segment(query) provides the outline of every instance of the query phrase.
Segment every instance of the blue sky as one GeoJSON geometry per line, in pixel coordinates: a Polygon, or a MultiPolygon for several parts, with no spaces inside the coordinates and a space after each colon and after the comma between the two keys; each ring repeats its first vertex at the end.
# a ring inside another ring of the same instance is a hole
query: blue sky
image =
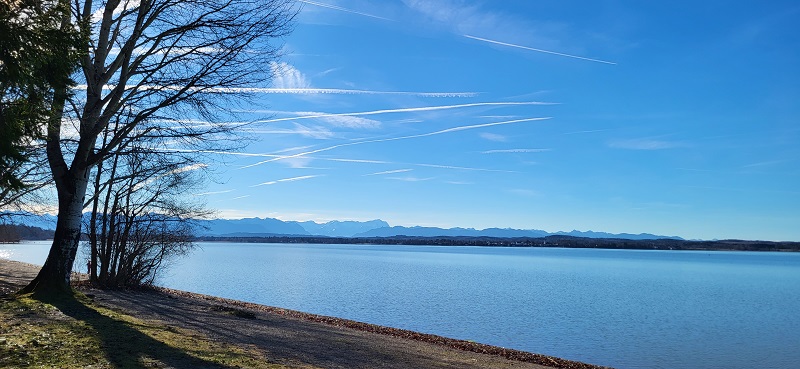
{"type": "Polygon", "coordinates": [[[650,233],[705,239],[730,238],[800,241],[800,5],[795,1],[431,1],[304,0],[294,32],[286,39],[281,62],[263,66],[277,72],[269,93],[260,94],[244,114],[262,121],[250,128],[254,143],[216,167],[218,180],[201,196],[225,218],[274,217],[286,220],[385,220],[394,225],[562,230],[650,233]]]}

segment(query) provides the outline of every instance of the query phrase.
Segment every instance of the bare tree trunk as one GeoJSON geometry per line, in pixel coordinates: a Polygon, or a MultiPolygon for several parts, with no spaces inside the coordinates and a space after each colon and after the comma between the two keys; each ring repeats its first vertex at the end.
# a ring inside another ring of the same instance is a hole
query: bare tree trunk
{"type": "Polygon", "coordinates": [[[88,169],[82,176],[74,180],[74,191],[70,192],[60,188],[58,189],[59,203],[58,219],[53,244],[44,265],[35,279],[21,291],[22,293],[35,292],[55,293],[68,292],[72,268],[75,259],[81,236],[81,221],[84,198],[88,182],[88,169]]]}
{"type": "MultiPolygon", "coordinates": [[[[100,194],[102,193],[101,186],[106,186],[102,182],[104,161],[100,161],[97,166],[95,179],[93,185],[93,198],[91,199],[92,207],[92,213],[89,226],[89,239],[90,247],[89,270],[89,280],[96,283],[98,279],[98,271],[97,273],[99,251],[98,244],[97,223],[98,211],[100,200],[100,194]]],[[[104,132],[103,137],[103,145],[107,144],[108,136],[108,132],[104,132]]],[[[109,182],[108,187],[112,186],[109,182]]]]}
{"type": "MultiPolygon", "coordinates": [[[[85,91],[71,91],[79,96],[71,98],[69,77],[53,87],[53,99],[46,132],[46,153],[58,196],[59,212],[55,236],[48,258],[39,274],[22,292],[69,291],[69,279],[81,237],[83,208],[92,167],[114,155],[127,145],[145,142],[150,154],[159,153],[157,148],[169,141],[175,155],[183,149],[197,150],[222,145],[221,135],[233,135],[237,130],[225,121],[232,110],[225,102],[248,95],[248,88],[268,82],[271,76],[263,66],[277,57],[280,49],[269,42],[289,33],[296,10],[294,0],[228,0],[220,2],[204,0],[129,1],[121,10],[119,1],[55,0],[61,12],[57,18],[63,32],[81,31],[80,45],[55,45],[56,53],[65,57],[78,53],[85,91]],[[78,123],[78,140],[61,137],[62,117],[78,123]],[[198,125],[185,118],[205,119],[210,124],[198,125]],[[102,132],[108,135],[101,144],[96,140],[102,132]]],[[[131,204],[121,197],[120,191],[135,190],[133,186],[114,190],[111,211],[107,211],[114,181],[107,188],[101,230],[93,258],[99,258],[98,279],[115,278],[116,266],[124,261],[129,234],[116,226],[132,216],[125,209],[131,204]]],[[[178,252],[187,248],[182,242],[175,242],[178,252]]],[[[180,174],[181,168],[171,168],[172,174],[180,174]]]]}
{"type": "MultiPolygon", "coordinates": [[[[89,225],[89,230],[88,234],[90,247],[90,256],[88,264],[89,266],[89,280],[93,282],[97,282],[97,268],[98,246],[97,223],[99,200],[99,196],[95,195],[92,201],[92,213],[89,225]]],[[[94,185],[94,193],[96,194],[100,191],[100,187],[102,172],[102,162],[98,164],[94,185]]]]}
{"type": "MultiPolygon", "coordinates": [[[[28,284],[21,292],[67,293],[71,290],[69,284],[73,265],[81,235],[81,220],[90,169],[86,160],[91,152],[95,137],[82,137],[76,150],[75,158],[70,166],[65,162],[61,144],[61,131],[64,109],[70,94],[65,80],[61,85],[53,85],[53,100],[47,123],[46,144],[46,153],[58,196],[59,211],[53,243],[44,265],[35,279],[28,284]]],[[[61,30],[68,30],[72,27],[69,1],[59,0],[61,12],[61,30]]],[[[67,57],[70,53],[69,45],[57,45],[58,53],[67,57]]]]}

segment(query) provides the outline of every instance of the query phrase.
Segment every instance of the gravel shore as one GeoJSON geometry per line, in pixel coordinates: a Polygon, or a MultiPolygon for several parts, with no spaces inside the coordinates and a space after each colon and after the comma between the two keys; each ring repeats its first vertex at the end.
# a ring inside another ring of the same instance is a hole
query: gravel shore
{"type": "MultiPolygon", "coordinates": [[[[244,346],[255,347],[276,363],[299,367],[346,368],[603,368],[598,366],[537,354],[433,335],[300,312],[210,296],[163,288],[145,291],[108,291],[79,286],[80,290],[100,305],[125,312],[138,318],[156,320],[168,325],[199,331],[211,339],[244,346]]],[[[34,265],[0,259],[0,294],[13,293],[34,277],[39,267],[34,265]]]]}

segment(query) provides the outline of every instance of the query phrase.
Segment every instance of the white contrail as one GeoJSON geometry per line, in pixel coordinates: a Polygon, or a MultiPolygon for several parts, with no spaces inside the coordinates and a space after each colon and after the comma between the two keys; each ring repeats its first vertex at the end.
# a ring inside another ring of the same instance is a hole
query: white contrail
{"type": "Polygon", "coordinates": [[[283,182],[289,182],[296,181],[313,178],[321,176],[322,175],[305,175],[307,176],[303,176],[288,178],[280,179],[272,181],[270,181],[255,185],[249,187],[256,187],[266,185],[271,185],[283,182]]]}
{"type": "Polygon", "coordinates": [[[227,193],[235,191],[231,189],[231,190],[214,191],[201,193],[194,194],[194,196],[201,196],[218,194],[222,194],[227,193]]]}
{"type": "MultiPolygon", "coordinates": [[[[517,171],[493,169],[482,168],[466,167],[447,165],[434,164],[416,163],[393,162],[372,160],[354,159],[327,158],[313,157],[308,157],[317,160],[331,161],[342,162],[362,163],[371,164],[381,164],[402,165],[406,165],[424,167],[446,169],[493,172],[512,173],[518,173],[517,171]]],[[[383,174],[388,174],[382,172],[380,173],[375,173],[372,175],[383,174]]]]}
{"type": "MultiPolygon", "coordinates": [[[[373,164],[406,165],[435,168],[448,169],[492,172],[519,173],[516,171],[468,167],[464,167],[447,165],[416,163],[410,163],[394,162],[379,160],[360,159],[338,158],[312,157],[306,157],[310,159],[317,160],[352,163],[373,164]]],[[[265,157],[282,159],[287,157],[283,155],[258,153],[235,152],[225,151],[196,150],[167,150],[172,152],[199,153],[204,153],[250,157],[265,157]]]]}
{"type": "MultiPolygon", "coordinates": [[[[403,95],[423,97],[443,98],[466,97],[474,97],[479,94],[476,92],[426,92],[392,91],[362,90],[350,89],[314,88],[269,88],[247,87],[210,87],[206,88],[194,87],[187,90],[193,92],[200,91],[211,93],[256,93],[279,94],[338,94],[361,95],[403,95]]],[[[183,90],[184,86],[126,85],[125,90],[137,89],[140,90],[169,90],[176,91],[183,90]]],[[[103,85],[103,91],[110,91],[117,87],[114,85],[103,85]]],[[[87,85],[81,84],[76,86],[72,89],[79,90],[87,90],[87,85]]]]}
{"type": "Polygon", "coordinates": [[[426,167],[446,169],[464,170],[475,171],[495,172],[508,173],[518,173],[520,172],[508,170],[491,169],[479,168],[466,167],[446,165],[426,164],[409,164],[412,165],[426,167]]]}
{"type": "Polygon", "coordinates": [[[282,155],[272,154],[247,153],[245,152],[221,151],[213,150],[203,150],[181,149],[150,148],[150,149],[164,152],[185,153],[211,154],[222,155],[248,156],[255,157],[282,157],[282,155]]]}
{"type": "Polygon", "coordinates": [[[293,151],[305,150],[310,148],[314,146],[312,145],[308,145],[306,146],[300,146],[288,148],[277,151],[274,152],[277,153],[282,153],[286,152],[293,151]]]}
{"type": "Polygon", "coordinates": [[[335,158],[320,158],[314,157],[313,159],[319,160],[323,160],[339,162],[359,163],[374,164],[396,164],[394,163],[385,161],[375,160],[357,159],[335,158]]]}
{"type": "Polygon", "coordinates": [[[414,170],[412,169],[401,169],[397,170],[392,170],[379,172],[368,174],[363,175],[365,176],[373,176],[380,175],[393,174],[407,172],[414,170]]]}
{"type": "Polygon", "coordinates": [[[438,97],[442,98],[463,97],[474,97],[479,94],[475,92],[422,92],[400,91],[386,91],[368,90],[346,89],[318,88],[215,88],[205,90],[213,92],[250,93],[294,94],[338,94],[361,95],[405,95],[423,97],[438,97]]]}
{"type": "Polygon", "coordinates": [[[549,117],[539,117],[535,118],[530,118],[488,123],[482,124],[461,126],[428,133],[398,137],[368,140],[340,144],[296,154],[273,158],[249,165],[241,167],[240,169],[252,167],[271,162],[310,155],[321,152],[332,150],[337,148],[364,144],[394,141],[433,136],[448,133],[466,130],[493,126],[550,119],[549,117]]]}
{"type": "Polygon", "coordinates": [[[495,44],[529,50],[544,53],[573,58],[578,59],[601,63],[616,65],[617,63],[596,59],[567,54],[551,51],[540,49],[498,41],[483,38],[464,34],[463,36],[472,39],[495,44]]]}
{"type": "Polygon", "coordinates": [[[369,17],[383,20],[392,21],[391,19],[386,18],[365,13],[360,12],[334,5],[322,3],[306,0],[296,0],[300,2],[318,6],[327,8],[341,11],[360,15],[369,17]]]}
{"type": "Polygon", "coordinates": [[[442,110],[464,108],[468,107],[489,106],[505,106],[528,105],[554,105],[558,103],[536,102],[482,102],[480,103],[474,103],[450,105],[419,107],[392,109],[376,110],[372,111],[345,113],[312,113],[309,115],[305,115],[294,117],[277,118],[257,121],[256,123],[269,123],[285,121],[331,117],[342,116],[359,116],[383,114],[417,112],[442,110]]]}

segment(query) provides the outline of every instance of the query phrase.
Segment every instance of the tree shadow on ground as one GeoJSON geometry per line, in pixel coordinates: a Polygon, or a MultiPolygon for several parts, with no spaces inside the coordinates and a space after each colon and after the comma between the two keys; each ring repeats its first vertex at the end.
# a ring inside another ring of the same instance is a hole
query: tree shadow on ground
{"type": "MultiPolygon", "coordinates": [[[[53,305],[64,314],[85,323],[94,330],[100,342],[102,351],[111,364],[116,368],[168,367],[173,368],[234,368],[215,362],[205,360],[199,357],[214,355],[210,351],[198,348],[186,350],[169,345],[146,334],[140,330],[145,325],[137,323],[129,322],[104,315],[91,307],[91,302],[85,297],[77,297],[73,295],[34,295],[32,297],[42,302],[53,305]]],[[[159,327],[163,329],[169,331],[171,327],[159,327]]],[[[173,331],[176,336],[180,338],[180,333],[173,331]]]]}
{"type": "Polygon", "coordinates": [[[0,295],[6,294],[10,295],[16,292],[30,280],[27,276],[23,277],[8,272],[4,270],[0,270],[0,295]]]}

